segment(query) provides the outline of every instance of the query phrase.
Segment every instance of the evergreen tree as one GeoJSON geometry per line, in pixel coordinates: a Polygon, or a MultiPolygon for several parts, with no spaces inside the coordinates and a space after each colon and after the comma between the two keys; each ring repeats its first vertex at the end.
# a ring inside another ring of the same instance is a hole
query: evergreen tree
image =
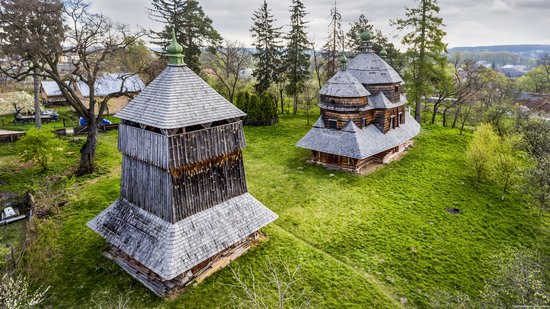
{"type": "Polygon", "coordinates": [[[365,31],[370,31],[368,32],[373,33],[373,26],[363,13],[361,13],[357,21],[350,23],[350,28],[346,35],[347,45],[347,49],[351,51],[352,53],[357,54],[362,52],[363,48],[363,42],[361,38],[361,34],[365,31]]]}
{"type": "Polygon", "coordinates": [[[254,87],[257,93],[261,94],[267,90],[273,82],[277,80],[277,76],[281,66],[281,44],[280,39],[281,35],[280,31],[281,27],[274,27],[273,23],[276,21],[271,13],[266,0],[264,0],[259,9],[253,13],[252,19],[254,23],[250,30],[254,39],[253,45],[257,51],[253,54],[255,64],[255,68],[253,74],[257,82],[254,87]]]}
{"type": "Polygon", "coordinates": [[[154,40],[153,43],[163,47],[169,44],[171,37],[171,29],[175,26],[177,40],[184,46],[184,61],[189,68],[193,69],[196,73],[200,73],[200,64],[199,59],[202,48],[218,45],[221,41],[221,35],[212,27],[212,20],[204,13],[202,8],[197,0],[152,0],[152,8],[149,9],[149,17],[153,20],[165,24],[164,29],[159,32],[151,31],[151,35],[154,40]]]}
{"type": "Polygon", "coordinates": [[[327,40],[323,47],[322,57],[325,59],[325,70],[324,70],[326,74],[325,78],[327,79],[333,76],[336,72],[338,68],[340,55],[342,50],[344,49],[345,37],[342,29],[341,20],[341,15],[336,5],[336,0],[334,6],[331,10],[330,15],[331,21],[329,25],[329,31],[327,40]]]}
{"type": "Polygon", "coordinates": [[[407,53],[412,62],[409,71],[405,76],[408,80],[408,88],[409,95],[415,102],[415,119],[420,123],[422,104],[421,100],[425,95],[430,86],[430,81],[434,73],[443,68],[446,61],[445,53],[448,46],[442,41],[447,32],[443,31],[444,26],[442,18],[437,16],[440,11],[438,4],[438,0],[415,0],[419,3],[418,7],[412,8],[406,8],[406,19],[399,19],[392,22],[400,31],[408,29],[413,30],[402,38],[402,43],[409,46],[407,53]]]}
{"type": "Polygon", "coordinates": [[[243,112],[247,113],[248,107],[248,99],[249,95],[248,92],[240,91],[237,95],[236,103],[236,107],[243,111],[243,112]]]}
{"type": "Polygon", "coordinates": [[[292,5],[290,10],[291,14],[291,27],[290,32],[286,35],[287,45],[283,58],[284,65],[288,78],[288,83],[286,87],[287,94],[293,96],[293,114],[297,114],[297,102],[298,95],[303,89],[306,81],[310,76],[309,65],[310,67],[310,57],[308,51],[310,44],[305,31],[307,22],[302,19],[307,15],[303,3],[299,0],[293,0],[292,5]]]}
{"type": "Polygon", "coordinates": [[[262,113],[260,104],[260,98],[255,94],[250,95],[250,100],[248,104],[247,116],[246,118],[253,121],[256,120],[260,120],[262,116],[262,113]]]}

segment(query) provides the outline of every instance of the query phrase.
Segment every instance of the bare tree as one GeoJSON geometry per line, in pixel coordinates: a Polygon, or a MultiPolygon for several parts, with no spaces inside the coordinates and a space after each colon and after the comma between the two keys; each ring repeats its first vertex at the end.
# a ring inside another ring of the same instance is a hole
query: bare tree
{"type": "Polygon", "coordinates": [[[237,87],[244,74],[244,70],[251,64],[251,53],[247,50],[242,42],[225,40],[223,45],[211,50],[208,54],[203,65],[212,71],[216,80],[218,87],[227,97],[230,102],[233,102],[237,87]]]}
{"type": "Polygon", "coordinates": [[[314,84],[315,82],[311,79],[309,79],[306,84],[301,94],[301,98],[304,105],[305,106],[307,122],[308,126],[310,123],[310,112],[313,105],[313,103],[318,97],[318,90],[316,86],[314,84]]]}
{"type": "Polygon", "coordinates": [[[230,306],[236,308],[277,308],[281,309],[286,308],[311,308],[311,302],[309,297],[313,291],[300,287],[301,277],[300,271],[301,269],[300,265],[293,267],[281,261],[275,262],[269,260],[262,267],[265,269],[261,271],[254,271],[251,269],[244,274],[239,270],[232,268],[234,282],[236,283],[229,285],[235,290],[230,294],[231,302],[230,306]]]}
{"type": "Polygon", "coordinates": [[[94,86],[103,73],[107,71],[106,65],[111,57],[135,42],[143,33],[131,33],[126,26],[117,24],[102,14],[90,12],[89,4],[81,0],[71,0],[63,2],[56,0],[4,0],[0,6],[0,48],[6,55],[9,60],[0,67],[2,72],[12,78],[20,80],[28,76],[37,76],[54,80],[68,103],[78,114],[86,120],[88,131],[87,140],[80,150],[81,156],[77,176],[95,172],[95,155],[98,138],[97,124],[101,122],[109,100],[113,98],[128,95],[123,83],[118,92],[111,93],[99,100],[96,96],[94,86]],[[60,57],[68,54],[74,55],[73,64],[75,68],[70,76],[64,76],[58,69],[60,57]],[[84,82],[90,89],[89,97],[84,100],[66,80],[84,82]]]}

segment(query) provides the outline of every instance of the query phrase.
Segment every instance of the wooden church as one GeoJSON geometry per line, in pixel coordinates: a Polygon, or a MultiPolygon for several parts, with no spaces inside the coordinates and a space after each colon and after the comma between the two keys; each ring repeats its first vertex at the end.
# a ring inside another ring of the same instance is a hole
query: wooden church
{"type": "Polygon", "coordinates": [[[329,167],[355,172],[360,172],[371,163],[387,163],[408,147],[411,139],[419,133],[420,126],[405,109],[404,82],[396,71],[385,61],[373,52],[371,41],[371,34],[367,31],[360,34],[363,41],[363,51],[348,62],[344,55],[341,60],[341,69],[319,90],[321,115],[310,131],[296,145],[312,151],[311,161],[329,167]]]}
{"type": "Polygon", "coordinates": [[[156,294],[163,297],[175,295],[194,282],[199,282],[243,253],[255,242],[259,234],[258,230],[276,219],[276,215],[248,193],[243,164],[242,150],[245,146],[242,121],[243,113],[215,91],[183,63],[182,47],[177,43],[173,34],[172,44],[167,48],[169,64],[166,69],[116,116],[120,119],[118,148],[123,154],[120,198],[86,224],[106,240],[110,248],[105,255],[156,294]]]}

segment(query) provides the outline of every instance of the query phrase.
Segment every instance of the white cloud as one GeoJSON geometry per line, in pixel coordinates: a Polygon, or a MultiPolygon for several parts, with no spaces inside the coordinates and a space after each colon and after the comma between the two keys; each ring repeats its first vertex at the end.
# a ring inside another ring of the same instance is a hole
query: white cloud
{"type": "Polygon", "coordinates": [[[513,11],[511,5],[502,0],[493,0],[492,6],[489,8],[489,12],[496,13],[512,13],[513,11]]]}

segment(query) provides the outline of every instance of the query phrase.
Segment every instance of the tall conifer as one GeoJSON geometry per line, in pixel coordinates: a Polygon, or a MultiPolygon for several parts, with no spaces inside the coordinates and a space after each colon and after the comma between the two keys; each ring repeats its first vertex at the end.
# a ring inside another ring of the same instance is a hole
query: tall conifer
{"type": "Polygon", "coordinates": [[[419,123],[421,119],[422,100],[431,86],[430,81],[437,71],[445,67],[444,64],[447,60],[444,54],[448,46],[442,41],[446,34],[442,18],[438,16],[440,9],[438,5],[438,0],[415,0],[419,5],[414,8],[406,8],[406,18],[393,21],[398,30],[412,29],[402,38],[402,43],[409,46],[407,53],[411,61],[410,69],[405,76],[408,80],[408,87],[409,97],[415,101],[415,118],[419,123]]]}
{"type": "Polygon", "coordinates": [[[326,62],[325,67],[326,79],[332,77],[336,72],[338,68],[340,55],[342,50],[344,49],[344,44],[345,38],[341,23],[342,22],[342,18],[335,1],[330,13],[331,22],[329,24],[329,30],[327,40],[323,48],[322,56],[326,62]]]}
{"type": "Polygon", "coordinates": [[[302,20],[307,15],[303,3],[299,0],[293,0],[290,11],[291,13],[290,23],[291,28],[288,34],[286,35],[287,45],[283,58],[284,66],[286,69],[287,79],[288,83],[286,87],[287,94],[293,97],[293,114],[297,113],[297,103],[298,94],[301,93],[310,74],[309,68],[310,64],[310,56],[308,52],[310,42],[307,37],[306,28],[307,21],[302,20]]]}
{"type": "Polygon", "coordinates": [[[252,19],[254,23],[250,30],[254,41],[253,45],[256,50],[253,54],[255,65],[253,75],[256,79],[255,89],[258,94],[264,93],[277,78],[277,76],[280,72],[281,64],[281,27],[276,27],[272,24],[276,21],[271,13],[266,0],[264,0],[260,8],[253,13],[252,19]]]}
{"type": "Polygon", "coordinates": [[[221,43],[221,35],[212,27],[212,21],[205,13],[197,0],[152,0],[152,8],[149,9],[149,16],[152,20],[163,23],[165,25],[162,31],[156,32],[151,30],[151,35],[154,44],[164,47],[169,44],[171,37],[171,28],[175,26],[177,40],[184,48],[184,62],[197,73],[201,72],[199,58],[203,48],[217,45],[221,43]]]}

